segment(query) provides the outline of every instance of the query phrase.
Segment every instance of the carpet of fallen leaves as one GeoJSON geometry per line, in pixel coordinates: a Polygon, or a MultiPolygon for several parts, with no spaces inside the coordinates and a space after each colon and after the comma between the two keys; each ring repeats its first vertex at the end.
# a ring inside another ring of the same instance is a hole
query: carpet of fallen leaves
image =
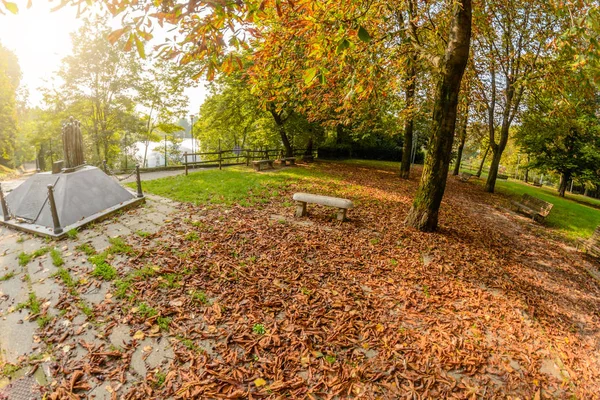
{"type": "MultiPolygon", "coordinates": [[[[106,337],[117,324],[127,323],[132,335],[160,338],[173,346],[174,355],[160,376],[152,371],[134,383],[128,371],[137,340],[117,351],[103,344],[90,345],[86,354],[77,359],[56,350],[58,384],[49,398],[84,398],[89,386],[113,381],[113,398],[139,399],[158,398],[383,398],[486,398],[540,399],[551,398],[600,398],[600,285],[585,272],[584,266],[592,262],[552,235],[549,229],[507,210],[508,199],[485,193],[477,183],[461,183],[450,178],[440,217],[440,231],[429,235],[403,226],[418,180],[401,181],[393,170],[335,164],[298,166],[326,171],[333,179],[317,178],[291,184],[260,208],[181,206],[176,216],[156,236],[127,238],[139,253],[125,262],[133,270],[151,267],[156,275],[137,274],[123,299],[115,296],[95,307],[96,318],[105,322],[100,329],[106,337]],[[296,190],[351,198],[356,203],[346,223],[335,222],[335,210],[310,205],[308,218],[295,218],[291,196],[296,190]],[[138,312],[141,301],[159,312],[151,317],[138,312]],[[159,318],[169,321],[167,329],[157,328],[159,318]]],[[[46,327],[48,336],[60,337],[61,326],[46,327]]]]}

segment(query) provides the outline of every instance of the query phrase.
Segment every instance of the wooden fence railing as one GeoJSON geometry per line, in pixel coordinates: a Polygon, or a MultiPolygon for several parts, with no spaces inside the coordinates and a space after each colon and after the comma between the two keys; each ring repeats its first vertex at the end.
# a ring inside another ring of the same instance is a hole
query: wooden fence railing
{"type": "MultiPolygon", "coordinates": [[[[283,158],[285,153],[284,149],[266,149],[262,150],[240,149],[231,149],[212,152],[188,153],[183,153],[185,173],[187,176],[189,168],[195,168],[209,164],[216,165],[220,170],[225,165],[240,165],[244,164],[249,165],[252,160],[267,160],[283,158]]],[[[293,155],[304,155],[307,149],[293,149],[293,155]]],[[[313,157],[317,151],[312,151],[313,157]]]]}

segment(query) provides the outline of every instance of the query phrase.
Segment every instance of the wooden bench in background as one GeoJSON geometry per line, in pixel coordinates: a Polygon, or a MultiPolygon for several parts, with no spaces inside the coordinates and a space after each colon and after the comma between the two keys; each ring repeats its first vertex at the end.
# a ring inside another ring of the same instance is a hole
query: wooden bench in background
{"type": "Polygon", "coordinates": [[[531,184],[535,187],[541,187],[542,185],[543,184],[538,182],[534,182],[531,184]]]}
{"type": "Polygon", "coordinates": [[[281,165],[284,166],[289,162],[289,166],[290,164],[291,166],[295,165],[295,162],[296,158],[294,157],[290,157],[286,158],[281,158],[280,161],[281,165]]]}
{"type": "Polygon", "coordinates": [[[353,208],[353,204],[352,201],[346,199],[305,193],[295,193],[292,200],[296,201],[297,208],[296,209],[296,217],[301,217],[307,215],[306,207],[307,203],[316,204],[333,207],[338,209],[337,220],[344,221],[346,216],[346,211],[353,208]]]}
{"type": "Polygon", "coordinates": [[[463,182],[467,182],[473,175],[473,174],[465,172],[462,172],[458,175],[458,179],[463,182]]]}
{"type": "Polygon", "coordinates": [[[256,171],[260,171],[266,167],[273,169],[274,168],[273,163],[275,161],[271,160],[261,160],[259,161],[252,161],[253,166],[256,171]]]}
{"type": "Polygon", "coordinates": [[[582,239],[579,240],[579,248],[584,250],[587,253],[594,257],[600,258],[600,225],[595,230],[593,234],[590,238],[586,240],[582,239]]]}
{"type": "Polygon", "coordinates": [[[517,210],[531,216],[534,221],[540,221],[545,219],[548,215],[553,207],[553,204],[531,196],[527,194],[523,194],[521,200],[517,202],[513,200],[512,204],[516,206],[517,210]]]}

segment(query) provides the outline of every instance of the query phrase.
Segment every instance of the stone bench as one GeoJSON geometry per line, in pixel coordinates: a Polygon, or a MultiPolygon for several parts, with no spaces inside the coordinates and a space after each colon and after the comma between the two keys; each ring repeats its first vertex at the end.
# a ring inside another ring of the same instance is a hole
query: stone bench
{"type": "Polygon", "coordinates": [[[550,212],[553,207],[553,204],[531,196],[527,194],[523,194],[521,200],[518,202],[512,202],[518,211],[522,212],[531,216],[534,221],[539,221],[545,219],[550,212]]]}
{"type": "Polygon", "coordinates": [[[596,258],[600,258],[600,226],[595,229],[593,236],[586,240],[584,239],[578,239],[579,249],[584,250],[588,254],[596,258]]]}
{"type": "Polygon", "coordinates": [[[290,164],[291,166],[295,165],[295,162],[296,158],[294,157],[287,157],[289,158],[284,158],[280,159],[280,162],[282,166],[288,165],[287,163],[289,162],[289,166],[290,164]]]}
{"type": "Polygon", "coordinates": [[[473,175],[474,174],[463,172],[458,175],[458,179],[463,182],[467,182],[473,175]]]}
{"type": "Polygon", "coordinates": [[[353,204],[352,201],[346,199],[305,193],[295,193],[292,200],[296,201],[297,208],[296,209],[296,217],[301,217],[307,215],[306,207],[307,203],[316,204],[337,208],[338,209],[337,220],[344,221],[346,216],[346,211],[353,208],[353,204]]]}
{"type": "Polygon", "coordinates": [[[504,174],[498,174],[497,177],[498,180],[508,180],[509,176],[504,174]]]}
{"type": "Polygon", "coordinates": [[[274,168],[273,163],[275,161],[271,160],[261,160],[257,161],[252,161],[253,166],[254,170],[259,171],[261,171],[265,167],[273,169],[274,168]]]}
{"type": "Polygon", "coordinates": [[[537,182],[533,182],[532,186],[533,185],[535,187],[542,187],[542,183],[537,182]]]}

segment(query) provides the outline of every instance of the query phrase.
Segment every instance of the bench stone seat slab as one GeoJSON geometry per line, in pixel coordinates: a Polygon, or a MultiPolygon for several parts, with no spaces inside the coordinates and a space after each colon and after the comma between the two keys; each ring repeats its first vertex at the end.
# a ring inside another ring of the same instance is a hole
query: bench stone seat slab
{"type": "Polygon", "coordinates": [[[346,199],[305,193],[294,193],[293,198],[297,205],[296,214],[297,217],[306,216],[306,207],[307,203],[316,204],[333,207],[338,209],[337,218],[340,221],[344,221],[346,216],[346,211],[353,208],[353,204],[352,201],[346,199]]]}
{"type": "Polygon", "coordinates": [[[307,203],[318,204],[337,208],[352,209],[353,205],[352,201],[346,199],[327,196],[319,195],[304,193],[295,193],[293,196],[293,200],[307,203]]]}

